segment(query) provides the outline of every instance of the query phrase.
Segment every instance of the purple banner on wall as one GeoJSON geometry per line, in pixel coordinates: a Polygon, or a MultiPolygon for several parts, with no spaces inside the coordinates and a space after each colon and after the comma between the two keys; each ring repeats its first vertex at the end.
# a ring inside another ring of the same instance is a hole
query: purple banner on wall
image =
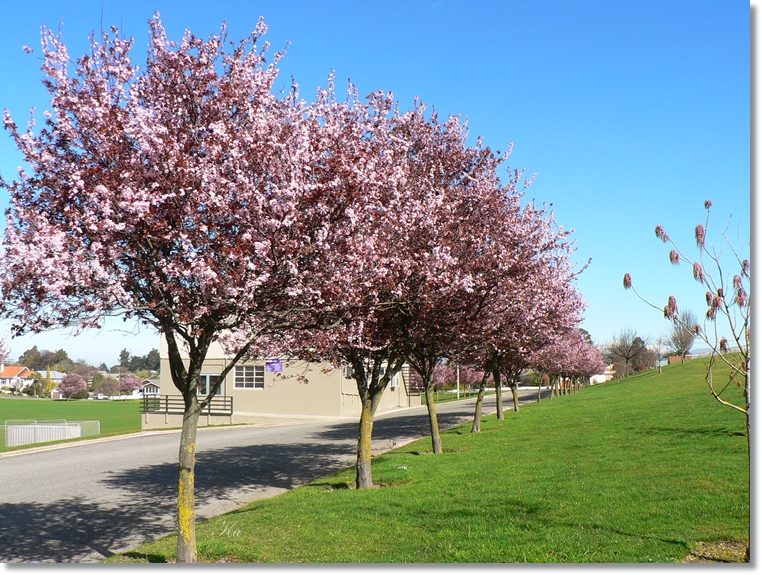
{"type": "Polygon", "coordinates": [[[271,372],[282,372],[283,368],[281,360],[266,361],[266,371],[271,372]]]}

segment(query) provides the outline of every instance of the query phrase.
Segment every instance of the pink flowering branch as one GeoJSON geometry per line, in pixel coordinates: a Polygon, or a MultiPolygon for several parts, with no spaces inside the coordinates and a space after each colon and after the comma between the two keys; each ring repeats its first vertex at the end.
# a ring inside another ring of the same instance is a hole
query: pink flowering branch
{"type": "MultiPolygon", "coordinates": [[[[684,255],[666,233],[661,225],[657,226],[655,232],[658,239],[673,246],[670,255],[670,261],[675,264],[686,261],[691,267],[694,280],[706,287],[705,301],[707,306],[703,325],[686,325],[678,314],[678,305],[674,296],[670,296],[667,304],[662,310],[666,318],[686,329],[690,330],[711,348],[706,380],[711,393],[717,401],[746,415],[748,431],[750,402],[749,375],[751,298],[749,294],[750,278],[750,259],[740,257],[736,248],[727,235],[727,228],[722,234],[726,244],[733,253],[738,271],[730,280],[723,270],[723,265],[714,245],[707,245],[711,200],[706,200],[704,204],[707,214],[705,223],[697,225],[693,231],[699,255],[695,261],[684,255]],[[722,394],[727,387],[717,391],[713,381],[713,365],[718,357],[730,370],[729,384],[734,381],[744,389],[745,406],[723,399],[722,394]],[[724,319],[735,347],[732,348],[727,338],[719,336],[717,322],[720,317],[724,319]]],[[[630,274],[624,274],[623,288],[632,290],[639,299],[655,309],[660,309],[640,295],[634,287],[630,274]]]]}

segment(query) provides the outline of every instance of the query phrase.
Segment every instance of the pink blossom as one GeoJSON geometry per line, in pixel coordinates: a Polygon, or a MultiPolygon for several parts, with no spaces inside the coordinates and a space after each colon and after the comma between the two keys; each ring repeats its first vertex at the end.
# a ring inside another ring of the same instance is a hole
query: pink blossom
{"type": "Polygon", "coordinates": [[[696,281],[703,284],[705,280],[704,272],[702,266],[696,261],[693,265],[693,276],[696,281]]]}
{"type": "Polygon", "coordinates": [[[655,233],[656,237],[665,242],[669,241],[669,237],[666,233],[662,225],[657,225],[655,229],[655,233]]]}
{"type": "Polygon", "coordinates": [[[625,273],[623,280],[623,285],[625,289],[630,289],[632,286],[631,277],[629,273],[625,273]]]}
{"type": "Polygon", "coordinates": [[[698,247],[703,247],[705,240],[705,229],[702,224],[698,224],[695,229],[695,235],[696,243],[698,247]]]}
{"type": "Polygon", "coordinates": [[[673,265],[679,265],[680,261],[680,256],[678,251],[673,249],[674,250],[671,250],[669,255],[670,261],[673,265]]]}
{"type": "Polygon", "coordinates": [[[712,206],[712,201],[708,199],[706,201],[705,199],[704,205],[705,209],[709,210],[712,206]]]}

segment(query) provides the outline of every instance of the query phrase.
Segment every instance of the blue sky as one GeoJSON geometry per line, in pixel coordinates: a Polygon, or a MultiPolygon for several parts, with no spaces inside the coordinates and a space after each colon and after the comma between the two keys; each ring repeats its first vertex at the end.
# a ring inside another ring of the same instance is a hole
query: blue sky
{"type": "MultiPolygon", "coordinates": [[[[89,32],[113,24],[135,39],[134,57],[142,62],[148,35],[147,20],[158,10],[171,38],[179,39],[186,28],[206,38],[227,21],[231,41],[251,32],[261,14],[270,28],[267,38],[275,50],[290,45],[280,68],[284,88],[293,74],[308,101],[334,69],[339,87],[350,77],[362,94],[377,90],[391,91],[405,108],[418,96],[444,114],[455,113],[468,118],[472,138],[482,135],[489,146],[502,151],[515,144],[508,166],[538,174],[526,197],[553,204],[557,220],[567,229],[575,229],[578,262],[593,261],[577,282],[589,305],[582,325],[597,341],[604,342],[627,327],[646,337],[668,333],[669,323],[622,287],[623,273],[629,272],[640,292],[662,307],[673,293],[682,307],[704,315],[703,289],[693,281],[689,268],[669,265],[668,248],[653,236],[658,223],[690,254],[694,254],[693,228],[705,220],[704,199],[713,200],[711,240],[718,241],[732,213],[730,233],[736,243],[748,246],[750,230],[750,12],[745,1],[649,0],[591,1],[519,0],[320,1],[129,1],[98,0],[15,2],[3,0],[0,28],[0,109],[7,108],[21,125],[34,105],[40,115],[47,105],[37,57],[22,52],[25,44],[39,51],[39,27],[61,28],[71,55],[78,56],[87,51],[89,32]]],[[[158,346],[158,335],[144,329],[137,335],[123,335],[118,321],[100,332],[73,337],[58,333],[29,336],[11,341],[14,359],[35,343],[40,349],[66,349],[71,357],[113,365],[123,347],[141,355],[158,346]]],[[[0,175],[11,180],[22,159],[6,133],[0,135],[0,175]]]]}

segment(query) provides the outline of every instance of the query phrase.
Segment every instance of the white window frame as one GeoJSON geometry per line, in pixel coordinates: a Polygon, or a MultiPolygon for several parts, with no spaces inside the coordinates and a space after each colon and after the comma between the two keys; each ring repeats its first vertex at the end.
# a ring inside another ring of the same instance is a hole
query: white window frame
{"type": "Polygon", "coordinates": [[[234,377],[234,389],[247,389],[264,390],[265,386],[265,365],[239,365],[235,366],[234,377]]]}
{"type": "Polygon", "coordinates": [[[210,388],[214,383],[210,378],[215,378],[219,379],[220,374],[216,373],[203,373],[199,375],[199,379],[197,387],[197,395],[202,396],[208,396],[210,388]]]}

